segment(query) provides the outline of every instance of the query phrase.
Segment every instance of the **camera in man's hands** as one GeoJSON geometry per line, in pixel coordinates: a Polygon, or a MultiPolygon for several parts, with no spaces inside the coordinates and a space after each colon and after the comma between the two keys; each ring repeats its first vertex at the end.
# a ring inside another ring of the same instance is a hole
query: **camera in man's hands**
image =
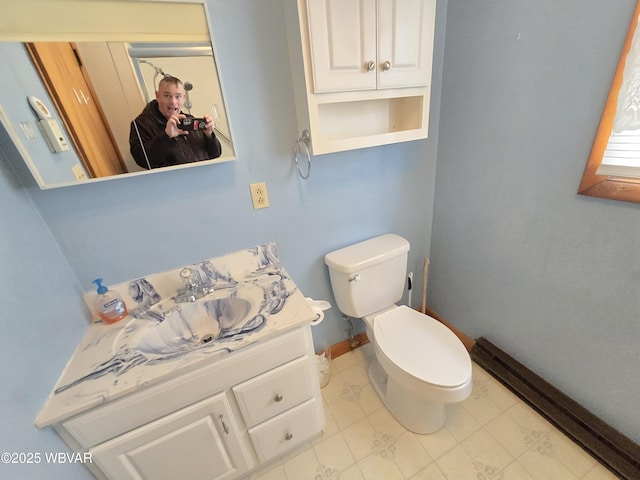
{"type": "Polygon", "coordinates": [[[204,118],[199,118],[187,117],[179,120],[178,124],[178,128],[184,131],[196,131],[200,130],[201,131],[206,130],[206,122],[204,118]]]}

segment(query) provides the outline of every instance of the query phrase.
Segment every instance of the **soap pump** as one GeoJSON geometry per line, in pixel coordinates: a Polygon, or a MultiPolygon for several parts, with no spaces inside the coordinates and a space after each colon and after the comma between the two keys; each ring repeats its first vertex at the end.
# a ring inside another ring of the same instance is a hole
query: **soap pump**
{"type": "Polygon", "coordinates": [[[102,285],[103,278],[98,278],[91,282],[97,285],[97,293],[98,295],[94,302],[94,304],[96,311],[105,324],[111,324],[116,322],[127,316],[128,313],[126,305],[124,301],[117,292],[110,291],[106,286],[102,285]]]}

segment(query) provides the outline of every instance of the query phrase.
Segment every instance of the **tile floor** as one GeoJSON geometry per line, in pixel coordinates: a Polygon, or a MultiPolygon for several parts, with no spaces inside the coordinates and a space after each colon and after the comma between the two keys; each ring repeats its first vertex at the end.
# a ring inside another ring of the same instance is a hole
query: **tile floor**
{"type": "Polygon", "coordinates": [[[447,407],[447,425],[435,434],[417,435],[404,429],[385,409],[368,380],[366,366],[372,352],[371,343],[332,360],[330,383],[322,389],[326,419],[326,428],[322,436],[251,475],[250,480],[397,480],[575,480],[606,480],[617,478],[477,365],[473,365],[474,385],[472,395],[463,402],[447,407]]]}

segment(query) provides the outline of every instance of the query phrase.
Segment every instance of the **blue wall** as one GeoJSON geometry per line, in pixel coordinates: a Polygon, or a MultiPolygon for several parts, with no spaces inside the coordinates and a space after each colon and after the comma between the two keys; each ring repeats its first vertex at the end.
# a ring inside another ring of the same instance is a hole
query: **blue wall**
{"type": "MultiPolygon", "coordinates": [[[[48,394],[82,336],[87,324],[87,314],[82,298],[83,289],[25,188],[21,185],[4,160],[17,155],[4,129],[0,128],[0,229],[0,269],[0,298],[2,304],[0,346],[0,359],[3,365],[0,371],[0,419],[3,425],[0,431],[0,452],[37,452],[42,454],[66,451],[66,447],[52,430],[37,431],[33,423],[48,394]]],[[[46,465],[43,458],[41,463],[26,465],[0,463],[0,478],[90,478],[78,465],[46,465]]]]}
{"type": "MultiPolygon", "coordinates": [[[[282,0],[239,0],[220,2],[210,0],[209,9],[240,160],[235,162],[47,191],[39,191],[6,138],[1,138],[2,151],[0,196],[2,236],[0,242],[3,273],[0,294],[5,313],[1,320],[6,333],[0,336],[0,359],[12,368],[3,370],[0,393],[2,424],[12,427],[0,429],[0,451],[65,451],[64,445],[51,431],[34,429],[32,423],[84,331],[88,318],[81,296],[97,275],[111,284],[270,241],[276,241],[284,265],[306,296],[333,301],[323,255],[331,250],[389,231],[400,233],[411,242],[410,267],[420,278],[422,259],[429,250],[431,231],[446,2],[439,9],[431,117],[430,139],[314,158],[312,176],[305,181],[298,177],[293,164],[293,142],[299,133],[296,122],[282,0]],[[253,210],[248,184],[266,181],[271,205],[268,209],[253,210]]],[[[81,466],[55,467],[43,464],[20,467],[0,465],[0,477],[9,472],[23,478],[84,478],[88,475],[81,466]]],[[[332,344],[345,339],[346,326],[335,306],[327,312],[323,323],[313,328],[314,339],[332,344]]]]}
{"type": "Polygon", "coordinates": [[[640,443],[640,416],[637,411],[640,394],[640,351],[640,205],[585,197],[576,194],[636,1],[602,2],[598,0],[491,0],[480,2],[450,0],[448,10],[430,272],[429,303],[448,320],[473,337],[485,336],[628,436],[640,443]]]}

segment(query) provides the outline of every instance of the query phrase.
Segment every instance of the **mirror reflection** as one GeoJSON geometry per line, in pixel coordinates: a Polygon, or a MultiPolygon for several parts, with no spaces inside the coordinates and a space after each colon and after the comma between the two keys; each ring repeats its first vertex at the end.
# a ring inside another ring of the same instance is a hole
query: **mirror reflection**
{"type": "Polygon", "coordinates": [[[220,158],[224,150],[219,137],[225,141],[225,155],[232,156],[232,150],[222,95],[210,45],[194,44],[132,44],[121,42],[39,42],[26,44],[27,50],[43,81],[60,115],[88,178],[94,178],[220,158]],[[188,132],[177,128],[178,119],[194,115],[209,120],[208,132],[188,132]],[[167,93],[167,85],[172,86],[171,105],[163,101],[167,93]],[[162,79],[177,78],[178,82],[162,85],[162,79]],[[178,109],[170,115],[167,108],[178,109]],[[163,108],[158,110],[158,97],[163,108]],[[162,129],[158,123],[164,118],[162,129]]]}
{"type": "MultiPolygon", "coordinates": [[[[60,32],[39,33],[31,26],[15,28],[25,33],[12,35],[17,41],[0,41],[0,57],[10,73],[6,86],[0,94],[1,121],[21,153],[41,188],[57,187],[93,179],[100,180],[131,174],[140,174],[232,160],[236,157],[218,70],[209,36],[205,4],[185,4],[179,5],[151,2],[115,2],[118,9],[145,8],[144,12],[164,16],[165,9],[177,7],[181,16],[187,9],[191,25],[188,33],[173,36],[154,33],[153,25],[137,24],[138,31],[110,33],[112,23],[105,18],[106,26],[97,33],[84,31],[80,15],[76,20],[77,26],[60,26],[60,32]],[[157,108],[161,81],[176,77],[173,110],[175,115],[166,115],[157,108]],[[136,121],[147,109],[153,110],[163,121],[162,129],[147,122],[136,121]],[[169,147],[161,159],[157,154],[153,140],[163,130],[169,147]],[[178,129],[178,122],[191,117],[202,120],[202,130],[178,129]]],[[[80,8],[86,6],[74,0],[52,0],[52,4],[72,3],[80,8]]],[[[56,22],[50,22],[46,28],[56,30],[56,22]]],[[[7,32],[0,32],[0,39],[7,40],[7,32]]],[[[102,1],[106,5],[114,6],[114,2],[102,1]]]]}
{"type": "Polygon", "coordinates": [[[206,114],[200,119],[186,114],[183,109],[188,98],[188,93],[194,86],[189,82],[185,85],[181,80],[168,74],[164,74],[156,90],[156,98],[147,104],[141,114],[137,116],[131,124],[129,137],[130,151],[137,165],[147,169],[158,168],[219,158],[222,152],[222,146],[215,134],[215,125],[213,116],[206,114]]]}

